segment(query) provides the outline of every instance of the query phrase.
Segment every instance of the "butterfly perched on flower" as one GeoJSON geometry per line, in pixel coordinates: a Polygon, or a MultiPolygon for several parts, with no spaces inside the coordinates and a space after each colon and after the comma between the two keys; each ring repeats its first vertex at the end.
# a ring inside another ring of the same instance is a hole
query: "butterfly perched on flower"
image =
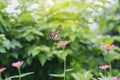
{"type": "Polygon", "coordinates": [[[54,31],[56,32],[50,32],[48,35],[48,39],[51,40],[56,41],[60,40],[60,34],[62,29],[62,25],[60,24],[59,24],[56,30],[54,31]]]}

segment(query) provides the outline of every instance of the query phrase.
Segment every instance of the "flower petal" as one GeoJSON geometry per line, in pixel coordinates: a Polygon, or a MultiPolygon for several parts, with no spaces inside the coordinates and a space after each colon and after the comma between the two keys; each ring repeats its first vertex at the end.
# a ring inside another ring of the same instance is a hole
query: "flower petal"
{"type": "Polygon", "coordinates": [[[6,71],[6,67],[2,67],[4,68],[0,68],[0,73],[4,71],[5,69],[6,71]]]}
{"type": "Polygon", "coordinates": [[[23,63],[23,61],[20,61],[12,63],[12,66],[15,67],[19,68],[23,63]]]}
{"type": "Polygon", "coordinates": [[[70,40],[66,41],[61,41],[56,44],[59,46],[65,46],[70,43],[70,40]]]}

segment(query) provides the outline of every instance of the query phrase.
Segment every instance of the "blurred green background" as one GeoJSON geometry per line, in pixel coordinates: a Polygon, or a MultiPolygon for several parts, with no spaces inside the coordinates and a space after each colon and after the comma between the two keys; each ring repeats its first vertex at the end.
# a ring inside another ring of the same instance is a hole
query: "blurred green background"
{"type": "Polygon", "coordinates": [[[33,72],[35,73],[22,79],[23,80],[63,80],[63,78],[56,78],[49,75],[50,74],[58,74],[63,72],[63,56],[67,54],[67,69],[73,69],[67,72],[66,80],[79,80],[78,77],[79,77],[90,70],[89,77],[99,77],[99,71],[98,66],[108,64],[108,55],[105,50],[100,47],[105,44],[113,44],[117,46],[110,52],[112,66],[112,70],[113,76],[115,75],[120,76],[120,49],[119,51],[120,43],[120,0],[0,0],[0,67],[7,67],[7,70],[1,75],[5,74],[9,76],[17,74],[17,70],[15,68],[11,67],[11,63],[17,61],[22,60],[25,62],[22,66],[22,73],[29,72],[33,72]],[[60,23],[62,25],[61,40],[71,40],[70,44],[66,46],[64,54],[62,54],[62,50],[60,47],[56,47],[52,42],[52,41],[47,39],[47,36],[50,31],[55,31],[55,30],[60,23]]]}

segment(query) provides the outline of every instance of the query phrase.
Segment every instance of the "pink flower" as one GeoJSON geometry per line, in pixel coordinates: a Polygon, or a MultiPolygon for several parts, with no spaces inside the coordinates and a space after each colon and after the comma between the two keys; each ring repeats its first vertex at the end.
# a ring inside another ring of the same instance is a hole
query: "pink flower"
{"type": "Polygon", "coordinates": [[[100,69],[104,70],[110,68],[110,66],[108,65],[102,65],[104,66],[99,66],[100,69]]]}
{"type": "Polygon", "coordinates": [[[0,73],[4,71],[5,70],[7,69],[4,67],[2,68],[0,68],[0,73]]]}
{"type": "Polygon", "coordinates": [[[104,45],[101,47],[108,51],[115,47],[115,45],[104,45]]]}
{"type": "Polygon", "coordinates": [[[115,80],[120,80],[120,78],[116,76],[112,78],[115,80]]]}
{"type": "Polygon", "coordinates": [[[23,63],[23,61],[20,61],[12,63],[12,66],[15,67],[19,68],[23,63]]]}
{"type": "Polygon", "coordinates": [[[55,43],[59,46],[65,46],[70,43],[70,40],[66,41],[61,41],[57,43],[55,43]]]}

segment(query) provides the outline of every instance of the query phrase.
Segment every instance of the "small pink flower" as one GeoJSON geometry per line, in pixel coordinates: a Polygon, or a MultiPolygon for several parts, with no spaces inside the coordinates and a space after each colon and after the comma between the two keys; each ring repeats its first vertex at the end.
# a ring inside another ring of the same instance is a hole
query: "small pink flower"
{"type": "Polygon", "coordinates": [[[102,65],[104,66],[99,66],[100,69],[105,70],[111,67],[108,65],[102,65]]]}
{"type": "Polygon", "coordinates": [[[5,70],[7,69],[4,67],[2,68],[0,68],[0,73],[4,71],[5,70]]]}
{"type": "Polygon", "coordinates": [[[115,45],[104,45],[101,47],[108,51],[115,47],[115,45]]]}
{"type": "Polygon", "coordinates": [[[112,78],[115,80],[120,80],[120,78],[116,76],[112,78]]]}
{"type": "Polygon", "coordinates": [[[23,61],[20,61],[12,63],[12,66],[15,67],[19,68],[23,63],[23,61]]]}
{"type": "Polygon", "coordinates": [[[61,41],[57,43],[55,43],[59,46],[65,46],[70,43],[70,40],[66,41],[61,41]]]}

